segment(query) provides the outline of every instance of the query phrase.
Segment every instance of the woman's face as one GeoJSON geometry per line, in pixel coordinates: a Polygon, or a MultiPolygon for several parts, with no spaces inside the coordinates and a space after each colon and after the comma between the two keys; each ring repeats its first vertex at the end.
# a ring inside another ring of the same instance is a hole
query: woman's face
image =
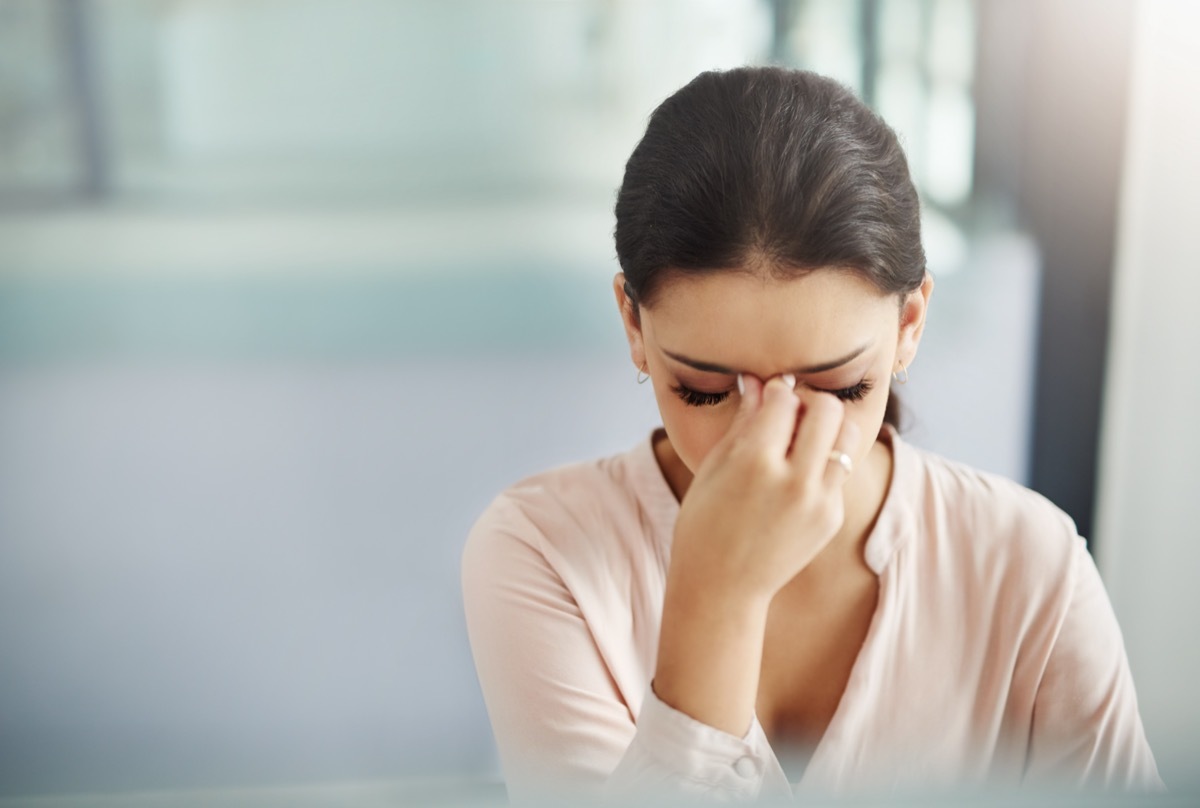
{"type": "MultiPolygon", "coordinates": [[[[776,281],[740,273],[721,273],[673,278],[661,293],[653,309],[642,308],[640,326],[632,319],[632,308],[623,291],[624,275],[620,272],[613,281],[635,364],[650,374],[664,426],[678,457],[693,473],[726,431],[738,406],[737,372],[750,373],[764,380],[789,371],[796,375],[797,384],[835,393],[846,401],[846,418],[854,420],[863,436],[875,436],[882,425],[892,372],[911,365],[921,333],[932,280],[928,274],[922,287],[901,301],[895,295],[885,295],[856,273],[836,270],[815,270],[795,279],[776,281]]],[[[863,440],[853,458],[857,466],[874,442],[863,440]]]]}

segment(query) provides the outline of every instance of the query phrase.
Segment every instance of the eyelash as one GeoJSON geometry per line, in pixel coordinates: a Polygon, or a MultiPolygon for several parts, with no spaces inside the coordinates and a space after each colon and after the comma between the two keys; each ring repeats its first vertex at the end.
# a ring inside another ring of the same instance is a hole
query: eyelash
{"type": "MultiPolygon", "coordinates": [[[[731,391],[719,393],[706,393],[694,390],[681,385],[676,385],[671,388],[688,406],[711,406],[721,403],[729,396],[731,391]]],[[[855,402],[862,400],[872,388],[872,383],[865,379],[852,386],[836,390],[824,390],[844,401],[855,402]]]]}

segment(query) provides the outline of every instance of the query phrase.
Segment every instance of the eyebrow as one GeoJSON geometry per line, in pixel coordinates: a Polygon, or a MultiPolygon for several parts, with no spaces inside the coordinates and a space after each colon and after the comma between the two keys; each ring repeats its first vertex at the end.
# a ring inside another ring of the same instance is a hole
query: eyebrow
{"type": "MultiPolygon", "coordinates": [[[[843,366],[859,356],[871,346],[869,342],[843,357],[803,368],[796,369],[791,371],[797,375],[810,375],[834,369],[843,366]]],[[[736,375],[738,371],[719,364],[694,359],[663,349],[663,353],[675,360],[700,371],[729,375],[736,375]]]]}

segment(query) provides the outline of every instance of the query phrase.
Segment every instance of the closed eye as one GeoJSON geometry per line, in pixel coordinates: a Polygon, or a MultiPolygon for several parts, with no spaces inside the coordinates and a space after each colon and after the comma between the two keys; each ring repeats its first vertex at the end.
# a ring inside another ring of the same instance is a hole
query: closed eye
{"type": "Polygon", "coordinates": [[[677,385],[671,388],[688,406],[712,406],[720,403],[729,397],[731,391],[726,391],[718,393],[708,393],[697,391],[682,385],[677,385]]]}
{"type": "MultiPolygon", "coordinates": [[[[708,393],[695,390],[682,385],[676,385],[671,388],[688,406],[714,406],[723,402],[729,397],[732,391],[725,391],[717,393],[708,393]]],[[[872,388],[872,383],[865,378],[856,384],[846,388],[834,389],[812,388],[833,394],[843,401],[854,402],[861,401],[872,388]]]]}
{"type": "Polygon", "coordinates": [[[872,384],[868,379],[864,379],[856,384],[846,388],[825,391],[831,393],[844,401],[855,402],[862,400],[872,388],[872,384]]]}

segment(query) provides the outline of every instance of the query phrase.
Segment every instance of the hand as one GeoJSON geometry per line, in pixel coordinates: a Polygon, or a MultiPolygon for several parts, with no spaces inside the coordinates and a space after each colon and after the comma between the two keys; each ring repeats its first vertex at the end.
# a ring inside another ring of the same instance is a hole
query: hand
{"type": "Polygon", "coordinates": [[[702,591],[719,598],[769,602],[776,592],[811,562],[837,533],[844,520],[843,486],[848,476],[842,465],[829,459],[834,449],[856,457],[860,435],[855,423],[844,420],[845,404],[836,396],[802,387],[794,392],[790,375],[773,377],[764,386],[755,376],[743,375],[744,392],[730,428],[700,464],[682,502],[675,528],[668,585],[702,591]]]}

